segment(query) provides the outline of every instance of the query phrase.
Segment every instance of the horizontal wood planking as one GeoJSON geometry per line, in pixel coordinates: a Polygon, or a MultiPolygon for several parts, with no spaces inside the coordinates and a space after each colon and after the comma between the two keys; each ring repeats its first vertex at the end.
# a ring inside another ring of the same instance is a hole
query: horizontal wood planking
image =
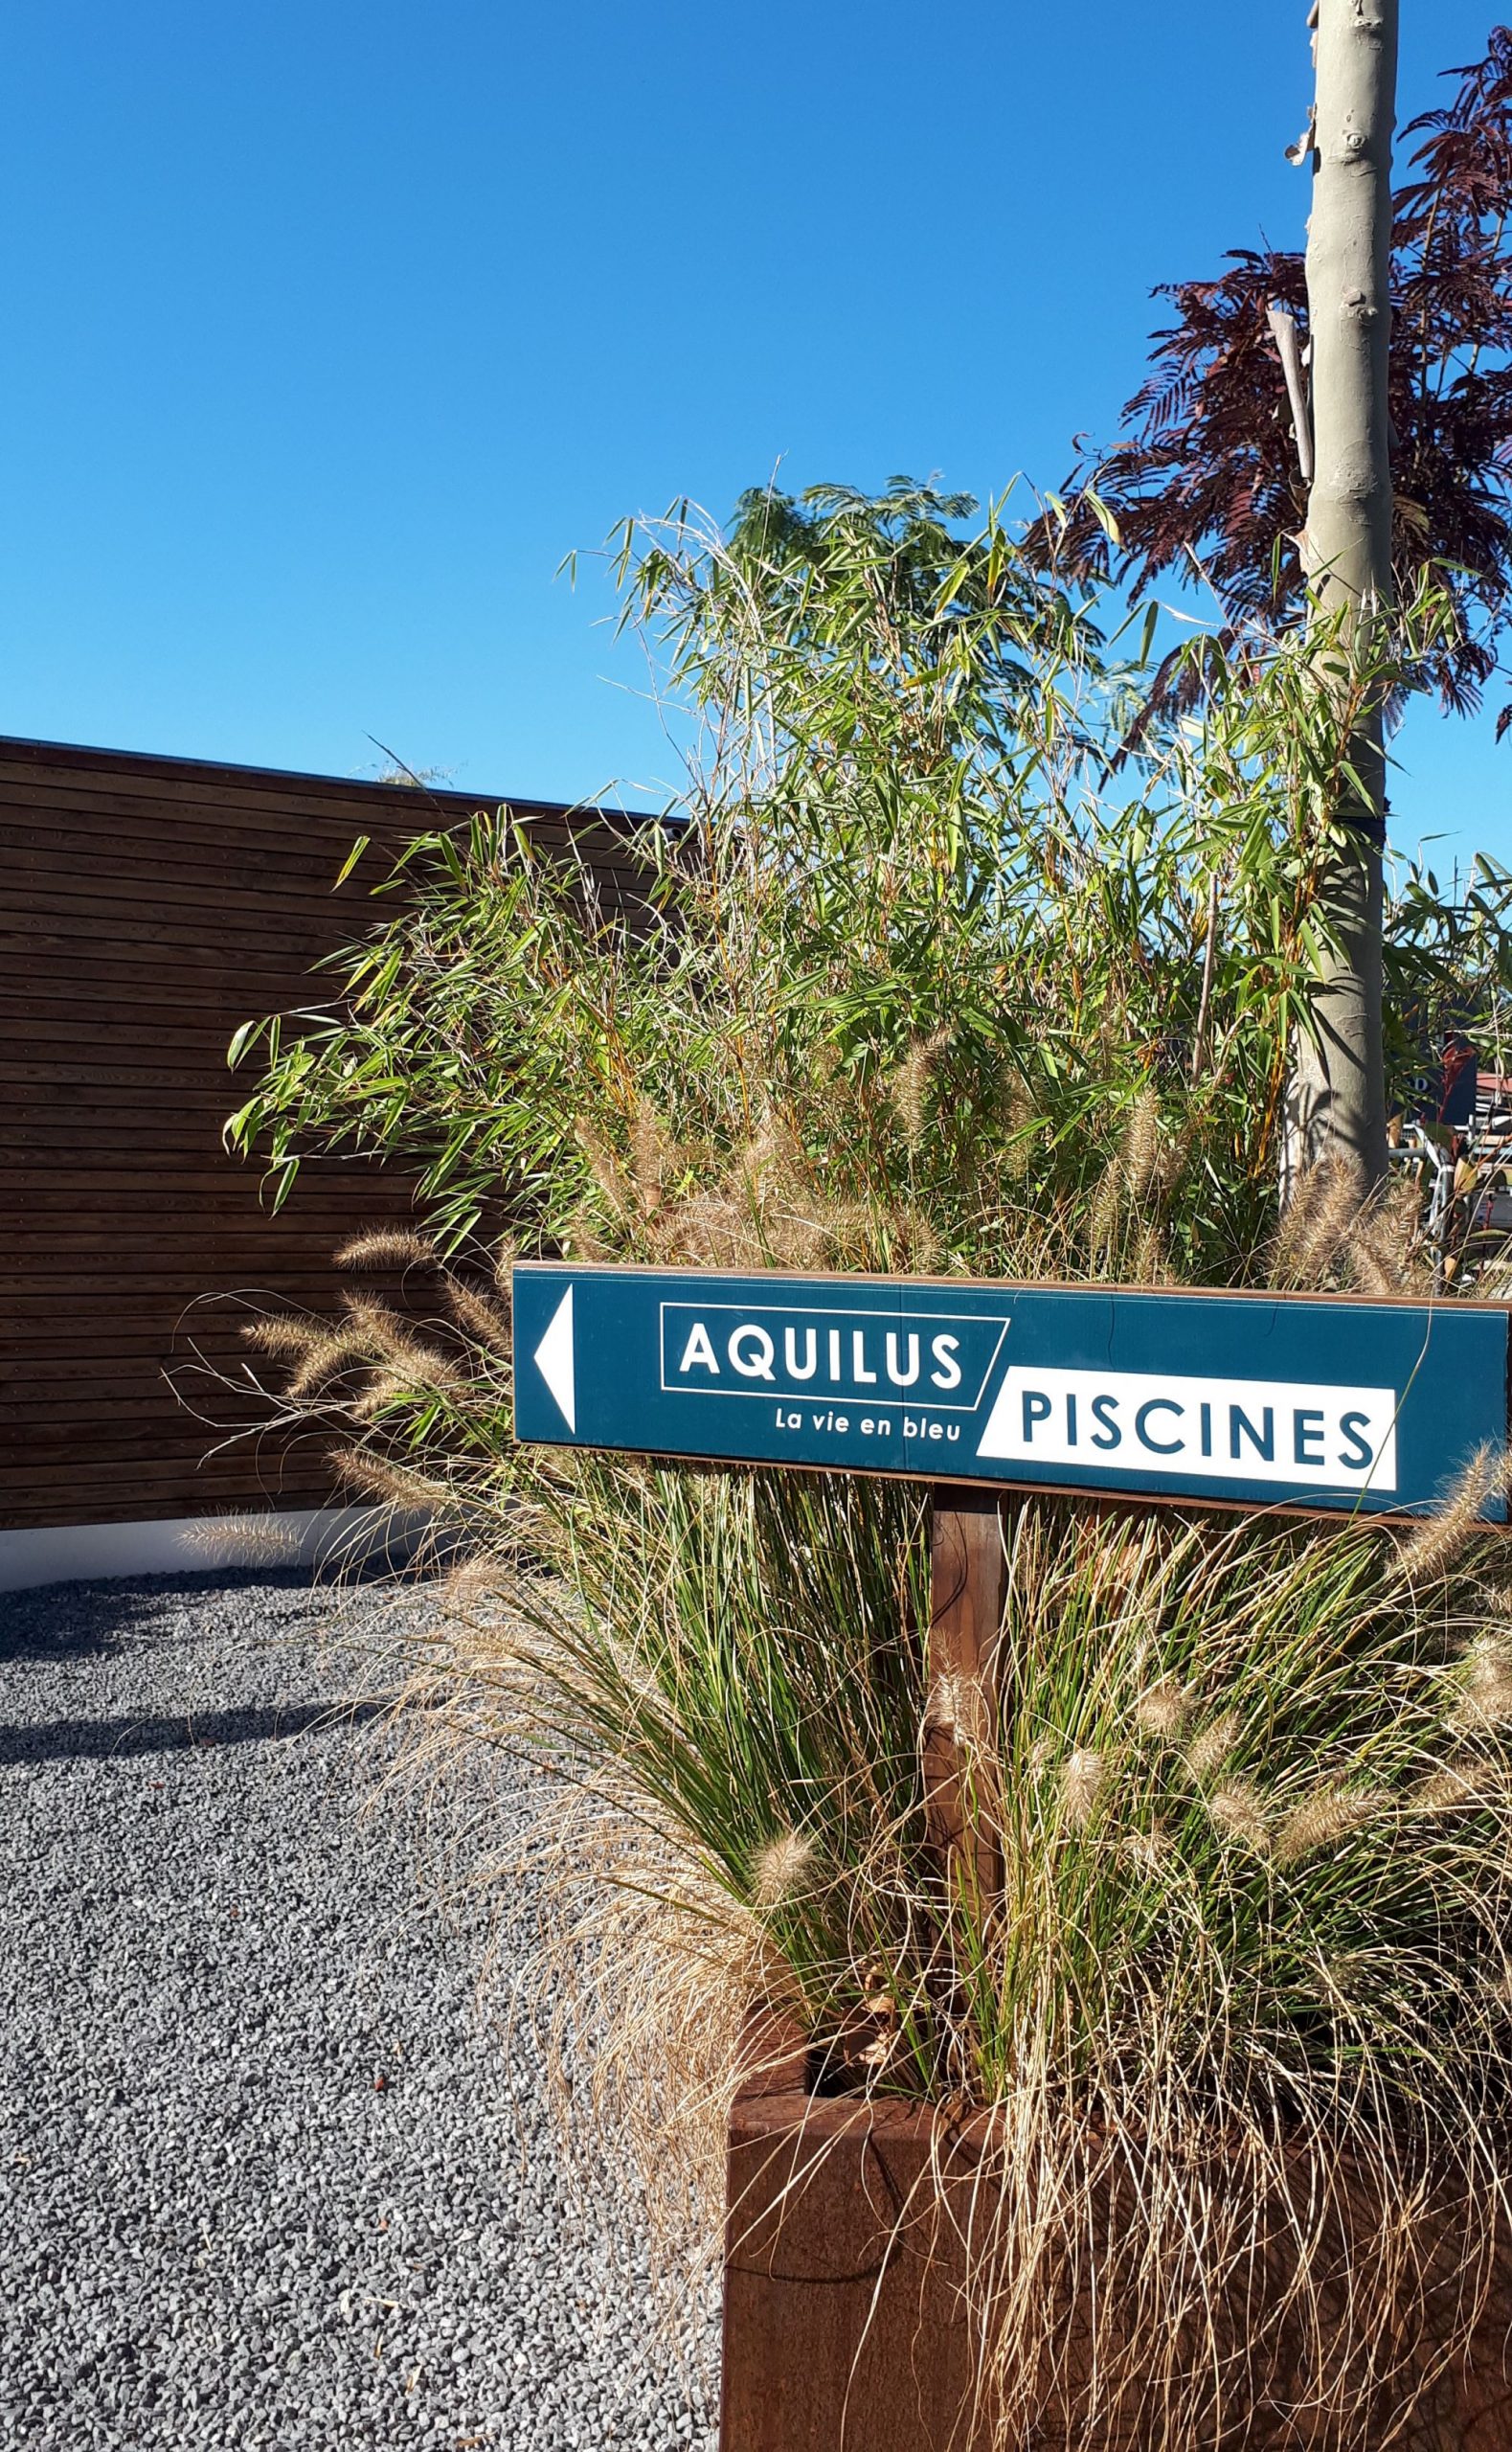
{"type": "MultiPolygon", "coordinates": [[[[282,1455],[288,1443],[283,1434],[260,1430],[247,1412],[237,1419],[198,1421],[181,1414],[182,1430],[170,1436],[166,1424],[157,1425],[152,1451],[160,1464],[175,1459],[193,1472],[210,1464],[217,1453],[233,1461],[237,1444],[272,1439],[277,1453],[282,1455]]],[[[8,1457],[14,1471],[23,1479],[56,1464],[71,1464],[76,1461],[80,1435],[78,1423],[57,1424],[28,1447],[0,1436],[0,1456],[8,1457]]],[[[87,1436],[91,1465],[138,1462],[143,1437],[118,1412],[110,1419],[91,1425],[87,1436]]],[[[329,1426],[318,1444],[324,1449],[336,1432],[329,1426]]]]}
{"type": "MultiPolygon", "coordinates": [[[[173,977],[165,979],[161,964],[144,948],[135,948],[131,960],[109,958],[96,942],[89,975],[80,985],[71,985],[52,969],[34,979],[34,989],[23,1012],[9,999],[4,1019],[11,1032],[50,1007],[59,1021],[74,1013],[90,1032],[105,1026],[101,1014],[134,1013],[140,999],[144,1011],[143,1028],[154,1014],[168,1026],[181,1027],[186,1017],[202,1011],[205,986],[218,977],[215,964],[179,963],[173,977]]],[[[286,992],[287,970],[249,966],[242,980],[242,998],[252,1012],[261,1012],[269,997],[286,992]]],[[[22,961],[35,971],[38,932],[23,932],[4,948],[3,976],[11,978],[22,961]]],[[[314,973],[300,1002],[305,1009],[328,1004],[337,992],[337,973],[314,973]]],[[[78,953],[76,940],[54,949],[54,960],[78,953]]]]}
{"type": "MultiPolygon", "coordinates": [[[[147,819],[167,849],[198,841],[221,847],[230,857],[251,856],[288,838],[299,861],[345,855],[361,841],[363,866],[371,874],[386,874],[401,836],[467,825],[500,806],[472,796],[454,795],[445,806],[409,793],[372,808],[359,801],[300,806],[298,795],[215,805],[192,795],[188,801],[163,788],[119,795],[85,777],[50,778],[29,783],[14,783],[0,770],[0,806],[11,810],[13,823],[41,836],[47,827],[75,828],[104,838],[111,821],[122,831],[137,831],[147,819]]],[[[637,837],[645,820],[621,822],[519,804],[508,806],[508,820],[525,841],[546,849],[575,850],[594,865],[619,866],[628,878],[638,874],[637,837]]]]}
{"type": "MultiPolygon", "coordinates": [[[[337,978],[311,966],[389,909],[368,896],[414,833],[465,823],[498,799],[0,739],[0,1237],[7,1297],[0,1351],[0,1524],[18,1526],[312,1505],[339,1495],[327,1459],[331,1424],[291,1436],[262,1428],[220,1443],[260,1418],[247,1365],[274,1374],[240,1333],[261,1312],[335,1313],[348,1291],[388,1291],[420,1321],[442,1314],[428,1270],[356,1275],[334,1268],[333,1251],[365,1229],[413,1224],[412,1185],[366,1161],[310,1161],[277,1215],[264,1170],[225,1155],[220,1126],[256,1079],[225,1065],[231,1033],[251,1015],[331,1005],[337,978]],[[360,835],[372,847],[339,891],[336,876],[360,835]]],[[[608,911],[634,909],[642,883],[631,816],[510,804],[542,852],[584,863],[608,911]]]]}
{"type": "MultiPolygon", "coordinates": [[[[12,1047],[46,1014],[46,1039],[49,1046],[99,1048],[102,1034],[129,1029],[140,1040],[156,1032],[192,1032],[202,1039],[214,1038],[216,1016],[203,1014],[204,987],[185,984],[176,993],[145,965],[138,972],[103,979],[92,976],[83,996],[64,984],[40,982],[25,1002],[0,992],[0,1036],[12,1047]]],[[[249,975],[242,982],[242,999],[256,1012],[261,981],[249,975]]],[[[266,982],[276,994],[285,984],[285,975],[270,971],[266,982]]],[[[333,1000],[338,986],[334,972],[324,983],[327,1005],[333,1000]]],[[[317,1007],[319,996],[305,999],[307,1006],[317,1007]]]]}
{"type": "MultiPolygon", "coordinates": [[[[99,1256],[87,1260],[67,1278],[77,1310],[90,1304],[106,1316],[123,1321],[137,1313],[161,1319],[165,1302],[175,1301],[187,1327],[192,1311],[201,1321],[212,1305],[249,1305],[279,1299],[314,1304],[324,1297],[327,1305],[350,1283],[338,1278],[329,1245],[323,1257],[307,1252],[285,1259],[278,1248],[278,1224],[261,1221],[260,1251],[237,1255],[247,1263],[214,1292],[203,1289],[204,1261],[214,1258],[225,1272],[228,1258],[223,1247],[198,1246],[150,1273],[150,1281],[102,1263],[99,1256]]],[[[6,1278],[11,1320],[18,1330],[24,1326],[28,1305],[47,1317],[56,1316],[58,1299],[57,1279],[48,1272],[13,1266],[6,1278]]]]}
{"type": "MultiPolygon", "coordinates": [[[[9,1341],[2,1384],[9,1394],[24,1388],[54,1389],[60,1403],[94,1381],[107,1394],[135,1390],[143,1406],[156,1399],[143,1391],[166,1389],[194,1366],[194,1356],[187,1347],[166,1352],[160,1327],[155,1321],[113,1333],[104,1324],[80,1323],[74,1328],[61,1328],[40,1339],[9,1341]]],[[[235,1371],[251,1362],[268,1373],[272,1366],[246,1341],[237,1341],[234,1351],[227,1346],[223,1355],[205,1341],[202,1350],[235,1371]]],[[[43,1409],[38,1397],[37,1419],[43,1409]]]]}
{"type": "MultiPolygon", "coordinates": [[[[182,1271],[182,1263],[164,1251],[161,1214],[124,1215],[112,1204],[112,1222],[105,1230],[77,1225],[73,1219],[12,1212],[9,1228],[0,1216],[0,1232],[18,1267],[32,1266],[51,1275],[50,1260],[77,1275],[86,1254],[109,1256],[125,1248],[144,1258],[155,1252],[160,1272],[182,1271]]],[[[313,1221],[297,1201],[279,1223],[281,1256],[291,1257],[303,1253],[328,1266],[331,1254],[331,1234],[347,1232],[341,1216],[316,1215],[313,1221]]],[[[207,1207],[200,1212],[201,1249],[212,1250],[223,1245],[229,1255],[238,1255],[245,1249],[246,1230],[244,1212],[218,1213],[207,1207]]]]}
{"type": "MultiPolygon", "coordinates": [[[[34,1462],[20,1459],[8,1478],[18,1493],[55,1489],[77,1501],[81,1473],[100,1486],[95,1505],[118,1505],[124,1517],[178,1512],[180,1496],[188,1512],[197,1492],[209,1485],[233,1484],[240,1477],[247,1502],[259,1497],[270,1481],[277,1483],[290,1467],[299,1470],[306,1484],[320,1472],[329,1485],[328,1436],[324,1441],[305,1432],[292,1441],[275,1433],[250,1434],[232,1445],[207,1435],[202,1447],[153,1444],[120,1459],[130,1470],[113,1489],[110,1485],[109,1455],[96,1464],[82,1442],[78,1454],[34,1462]],[[141,1507],[139,1497],[149,1491],[162,1492],[167,1502],[162,1508],[141,1507]]],[[[93,1520],[69,1513],[58,1520],[71,1523],[93,1520]]],[[[100,1443],[107,1449],[120,1443],[107,1439],[100,1443]]]]}
{"type": "Polygon", "coordinates": [[[16,1481],[8,1501],[7,1525],[12,1530],[88,1522],[133,1522],[158,1518],[305,1509],[342,1503],[355,1495],[333,1485],[328,1467],[295,1457],[284,1471],[264,1460],[255,1465],[237,1458],[227,1470],[192,1472],[176,1458],[162,1471],[146,1464],[130,1482],[112,1483],[105,1467],[100,1474],[102,1491],[88,1516],[76,1512],[79,1490],[79,1475],[64,1468],[16,1481]],[[112,1488],[129,1492],[129,1498],[102,1494],[112,1488]]]}
{"type": "MultiPolygon", "coordinates": [[[[98,859],[90,846],[60,843],[47,853],[16,848],[13,895],[38,910],[61,917],[102,900],[119,904],[124,916],[142,906],[196,911],[232,889],[300,921],[313,904],[358,905],[372,901],[382,876],[366,876],[360,869],[338,884],[336,871],[346,856],[346,847],[334,848],[329,860],[282,866],[273,846],[265,863],[230,865],[200,845],[184,851],[171,845],[159,845],[163,872],[153,886],[126,874],[123,861],[98,859]],[[70,893],[66,877],[72,867],[87,885],[87,893],[70,893]]],[[[626,897],[638,892],[636,879],[614,862],[595,863],[594,891],[602,898],[626,897]]],[[[0,807],[0,830],[11,834],[0,807]]],[[[374,902],[381,914],[387,899],[374,902]]]]}
{"type": "MultiPolygon", "coordinates": [[[[165,857],[214,874],[227,866],[256,871],[277,856],[281,840],[290,843],[293,873],[335,891],[337,875],[366,836],[354,881],[362,892],[390,873],[398,831],[388,811],[369,812],[346,806],[335,822],[266,806],[185,814],[181,805],[154,798],[102,796],[84,787],[78,792],[19,791],[0,782],[0,809],[20,849],[45,864],[74,843],[87,854],[120,864],[120,839],[149,825],[165,857]]],[[[629,887],[641,874],[631,833],[587,821],[576,828],[554,817],[544,821],[520,807],[510,813],[524,840],[541,851],[580,859],[596,874],[617,876],[629,887]]],[[[402,823],[417,834],[470,823],[480,806],[463,801],[440,812],[414,800],[402,823]]]]}
{"type": "MultiPolygon", "coordinates": [[[[505,796],[446,785],[390,783],[83,746],[0,737],[0,777],[42,783],[75,775],[122,793],[158,793],[206,806],[273,801],[280,806],[304,811],[359,801],[370,810],[388,803],[405,828],[416,805],[463,813],[471,807],[498,806],[505,796]]],[[[578,813],[565,806],[523,800],[509,803],[546,819],[564,823],[578,813]]],[[[644,819],[620,810],[595,809],[584,813],[614,826],[643,824],[644,819]]]]}
{"type": "MultiPolygon", "coordinates": [[[[305,1159],[299,1173],[302,1200],[306,1203],[320,1199],[344,1200],[359,1197],[365,1183],[378,1184],[384,1179],[365,1159],[305,1159]]],[[[239,1195],[254,1195],[264,1176],[257,1162],[227,1164],[218,1144],[208,1151],[195,1181],[200,1193],[216,1192],[226,1203],[239,1195]]],[[[131,1159],[129,1152],[124,1156],[102,1155],[96,1176],[113,1191],[157,1192],[162,1178],[131,1159]]],[[[29,1170],[18,1165],[7,1168],[0,1177],[0,1201],[9,1194],[51,1192],[63,1200],[74,1195],[46,1166],[29,1170]]],[[[175,1184],[192,1180],[188,1162],[175,1184]]],[[[0,1134],[0,1156],[4,1155],[4,1139],[0,1134]]]]}
{"type": "MultiPolygon", "coordinates": [[[[109,1235],[122,1214],[160,1221],[164,1214],[160,1175],[128,1153],[124,1157],[102,1155],[93,1207],[81,1208],[75,1188],[60,1184],[46,1166],[26,1169],[18,1163],[0,1171],[0,1220],[49,1217],[61,1229],[109,1235]]],[[[242,1215],[249,1205],[271,1209],[272,1194],[262,1169],[257,1164],[228,1163],[217,1145],[206,1150],[199,1162],[187,1150],[175,1177],[176,1192],[192,1184],[205,1216],[242,1215]]],[[[299,1172],[298,1215],[307,1223],[327,1217],[348,1218],[367,1189],[371,1173],[366,1164],[350,1166],[344,1176],[321,1177],[307,1159],[299,1172]]]]}

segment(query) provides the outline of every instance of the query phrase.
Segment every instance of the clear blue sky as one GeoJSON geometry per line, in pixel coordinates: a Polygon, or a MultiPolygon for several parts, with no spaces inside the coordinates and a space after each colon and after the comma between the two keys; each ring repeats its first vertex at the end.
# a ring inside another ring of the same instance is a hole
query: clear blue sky
{"type": "MultiPolygon", "coordinates": [[[[1227,244],[1300,241],[1308,185],[1281,157],[1302,124],[1309,78],[1302,1],[1082,0],[1082,6],[839,0],[582,0],[569,8],[493,0],[11,1],[1,23],[4,382],[0,384],[0,731],[347,773],[374,766],[369,733],[479,793],[651,795],[669,768],[631,655],[609,641],[603,575],[553,579],[564,552],[596,545],[619,516],[689,493],[718,511],[779,463],[789,484],[932,473],[982,494],[1018,471],[1056,483],[1077,428],[1107,436],[1140,370],[1155,282],[1209,268],[1227,244]]],[[[1422,715],[1404,740],[1397,840],[1435,831],[1512,856],[1512,746],[1422,715]]],[[[1478,54],[1495,11],[1459,0],[1405,0],[1404,114],[1430,99],[1434,70],[1478,54]]]]}

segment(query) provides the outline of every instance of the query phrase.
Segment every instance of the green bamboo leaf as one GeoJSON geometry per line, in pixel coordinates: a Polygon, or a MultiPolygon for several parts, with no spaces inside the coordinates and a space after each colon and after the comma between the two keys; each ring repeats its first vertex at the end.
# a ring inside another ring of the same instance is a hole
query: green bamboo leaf
{"type": "Polygon", "coordinates": [[[371,836],[363,834],[357,837],[336,878],[334,890],[344,884],[354,871],[371,843],[371,836]]]}

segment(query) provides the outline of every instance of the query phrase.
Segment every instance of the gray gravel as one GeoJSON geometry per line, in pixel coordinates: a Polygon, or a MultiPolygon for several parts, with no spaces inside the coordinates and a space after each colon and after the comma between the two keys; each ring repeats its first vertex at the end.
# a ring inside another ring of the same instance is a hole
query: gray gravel
{"type": "MultiPolygon", "coordinates": [[[[448,1810],[424,1816],[399,1792],[372,1803],[387,1739],[379,1725],[327,1715],[349,1672],[320,1639],[337,1604],[291,1575],[82,1583],[0,1598],[0,1811],[8,1871],[0,1915],[0,2445],[53,2452],[87,2447],[433,2447],[711,2446],[714,2435],[653,2333],[635,2243],[574,2206],[529,2061],[506,2057],[478,1980],[489,1941],[488,1909],[460,1883],[448,1810]]],[[[499,1774],[489,1844],[527,1807],[499,1774]]],[[[346,1594],[341,1616],[394,1607],[391,1594],[346,1594]]]]}

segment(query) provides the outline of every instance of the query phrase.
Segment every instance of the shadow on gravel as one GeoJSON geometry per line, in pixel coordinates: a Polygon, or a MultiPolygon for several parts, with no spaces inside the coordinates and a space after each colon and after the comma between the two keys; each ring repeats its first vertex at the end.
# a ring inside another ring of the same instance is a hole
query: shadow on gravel
{"type": "Polygon", "coordinates": [[[31,1660],[43,1661],[112,1653],[158,1614],[156,1596],[135,1587],[53,1586],[9,1594],[0,1599],[0,1663],[31,1660]]]}
{"type": "Polygon", "coordinates": [[[0,1725],[0,1765],[79,1757],[129,1758],[160,1752],[205,1751],[227,1745],[292,1737],[331,1729],[356,1727],[390,1714],[393,1706],[378,1700],[350,1704],[335,1702],[234,1709],[218,1713],[61,1721],[37,1725],[0,1725]]]}
{"type": "Polygon", "coordinates": [[[204,1591],[278,1590],[304,1597],[311,1591],[311,1578],[305,1569],[267,1569],[196,1572],[56,1583],[0,1595],[0,1663],[60,1661],[81,1655],[109,1656],[136,1637],[152,1634],[162,1623],[165,1602],[204,1591]]]}

